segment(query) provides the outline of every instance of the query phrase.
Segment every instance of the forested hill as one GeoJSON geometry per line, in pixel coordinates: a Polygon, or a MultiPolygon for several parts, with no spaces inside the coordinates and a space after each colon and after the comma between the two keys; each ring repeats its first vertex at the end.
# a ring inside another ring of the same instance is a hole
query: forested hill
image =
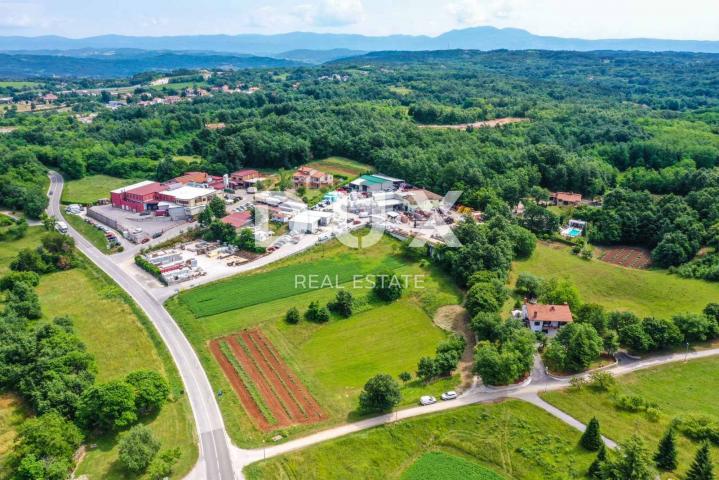
{"type": "Polygon", "coordinates": [[[245,55],[156,52],[145,52],[137,55],[107,56],[103,58],[50,55],[16,54],[0,54],[0,78],[73,77],[106,78],[124,77],[147,71],[167,71],[181,69],[220,68],[263,68],[296,66],[302,64],[298,61],[245,55]]]}
{"type": "MultiPolygon", "coordinates": [[[[604,207],[573,213],[592,222],[589,239],[598,243],[640,244],[653,249],[659,266],[690,265],[687,275],[719,279],[719,253],[697,264],[687,263],[705,246],[719,247],[719,55],[682,53],[506,51],[453,51],[416,53],[388,52],[321,66],[224,71],[196,81],[206,88],[243,85],[256,87],[253,94],[225,94],[215,89],[212,96],[196,97],[173,105],[141,106],[138,100],[163,93],[161,88],[135,88],[129,105],[110,111],[99,98],[60,93],[58,102],[68,103],[74,112],[37,115],[9,111],[0,122],[14,129],[0,137],[0,178],[0,204],[9,208],[32,208],[37,215],[43,205],[32,205],[41,188],[31,183],[43,166],[61,170],[70,179],[101,173],[121,177],[165,180],[190,169],[222,174],[244,167],[286,169],[331,156],[344,156],[438,193],[463,190],[461,203],[485,211],[506,213],[512,205],[548,197],[547,190],[578,192],[589,198],[604,196],[604,207]],[[421,127],[468,123],[519,116],[525,120],[498,128],[450,129],[421,127]],[[89,125],[79,122],[74,113],[99,113],[89,125]],[[206,129],[205,124],[223,122],[224,129],[206,129]]],[[[539,233],[553,232],[559,222],[550,211],[531,209],[529,225],[539,233]]],[[[88,81],[83,89],[101,83],[88,81]]]]}

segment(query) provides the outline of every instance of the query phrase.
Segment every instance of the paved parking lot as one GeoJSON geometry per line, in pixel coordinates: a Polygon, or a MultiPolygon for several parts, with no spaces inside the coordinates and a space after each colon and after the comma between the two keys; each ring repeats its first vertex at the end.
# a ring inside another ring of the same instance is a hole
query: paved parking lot
{"type": "Polygon", "coordinates": [[[140,228],[149,235],[152,236],[158,233],[162,233],[179,226],[188,224],[186,220],[174,221],[167,217],[156,217],[151,215],[145,216],[113,207],[109,205],[91,207],[93,210],[115,221],[120,225],[131,231],[136,228],[140,228]]]}

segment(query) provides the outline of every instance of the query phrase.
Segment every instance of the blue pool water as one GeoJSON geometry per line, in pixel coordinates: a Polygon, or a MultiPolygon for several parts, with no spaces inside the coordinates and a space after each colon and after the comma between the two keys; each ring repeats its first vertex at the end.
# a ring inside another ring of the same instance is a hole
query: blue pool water
{"type": "Polygon", "coordinates": [[[570,237],[576,237],[580,236],[582,232],[580,229],[575,228],[571,228],[566,231],[566,235],[567,235],[570,237]]]}

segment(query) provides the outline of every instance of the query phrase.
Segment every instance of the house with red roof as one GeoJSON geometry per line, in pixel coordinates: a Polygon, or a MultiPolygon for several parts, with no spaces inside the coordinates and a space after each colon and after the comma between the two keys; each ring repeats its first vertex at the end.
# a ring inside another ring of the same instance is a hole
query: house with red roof
{"type": "Polygon", "coordinates": [[[260,174],[257,170],[251,169],[244,169],[234,172],[230,176],[230,183],[237,188],[245,188],[250,186],[251,181],[260,178],[260,174]]]}
{"type": "Polygon", "coordinates": [[[583,198],[581,194],[572,192],[554,192],[550,194],[550,200],[556,205],[571,206],[569,205],[575,206],[581,203],[582,199],[583,198]]]}
{"type": "Polygon", "coordinates": [[[522,310],[522,317],[526,326],[535,332],[542,332],[550,336],[554,336],[562,327],[574,321],[570,307],[566,304],[561,304],[557,305],[549,304],[536,304],[524,303],[522,310]]]}
{"type": "Polygon", "coordinates": [[[306,188],[317,189],[326,186],[330,186],[334,184],[333,175],[325,173],[315,169],[307,167],[300,167],[293,176],[293,182],[295,189],[303,186],[306,188]]]}

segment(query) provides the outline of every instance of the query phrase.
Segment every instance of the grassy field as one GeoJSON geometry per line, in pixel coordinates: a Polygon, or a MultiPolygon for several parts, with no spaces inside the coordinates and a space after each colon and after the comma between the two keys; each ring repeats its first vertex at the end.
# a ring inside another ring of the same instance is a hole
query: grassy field
{"type": "Polygon", "coordinates": [[[457,456],[451,455],[444,452],[432,452],[424,455],[418,460],[402,475],[401,480],[504,480],[497,473],[478,464],[457,456]]]}
{"type": "Polygon", "coordinates": [[[307,166],[335,175],[346,177],[350,179],[354,178],[368,171],[374,171],[374,167],[343,157],[328,157],[328,158],[311,162],[307,166]]]}
{"type": "Polygon", "coordinates": [[[25,81],[0,81],[0,87],[11,88],[18,88],[35,87],[41,84],[37,82],[25,81]]]}
{"type": "Polygon", "coordinates": [[[405,96],[410,95],[414,91],[409,88],[401,86],[391,86],[387,88],[391,92],[401,96],[405,96]]]}
{"type": "Polygon", "coordinates": [[[713,299],[719,298],[719,283],[714,283],[690,279],[684,279],[660,270],[639,270],[620,267],[596,260],[586,261],[571,254],[569,248],[563,245],[539,243],[533,256],[529,260],[515,262],[513,268],[514,277],[521,272],[528,272],[545,278],[564,277],[572,280],[578,289],[584,302],[598,303],[611,310],[630,311],[640,316],[670,317],[671,315],[688,312],[699,312],[713,299]]]}
{"type": "MultiPolygon", "coordinates": [[[[593,456],[578,448],[579,432],[532,405],[517,401],[507,401],[499,404],[471,406],[418,418],[357,433],[296,452],[251,465],[245,469],[245,476],[251,480],[286,478],[335,479],[340,478],[395,479],[412,470],[414,462],[431,452],[444,452],[487,467],[504,477],[528,480],[553,480],[582,478],[593,456]]],[[[434,478],[426,475],[423,480],[434,478]]],[[[484,478],[466,476],[462,478],[484,478]]]]}
{"type": "MultiPolygon", "coordinates": [[[[157,416],[148,420],[149,425],[165,448],[180,447],[182,455],[173,478],[180,478],[190,470],[198,456],[191,411],[186,398],[179,393],[182,389],[182,384],[175,366],[158,335],[146,317],[108,277],[84,260],[83,266],[72,270],[45,275],[37,288],[45,320],[61,315],[68,315],[74,322],[76,332],[96,359],[98,370],[97,380],[101,382],[121,378],[131,371],[142,369],[152,369],[163,373],[170,381],[173,393],[173,400],[167,404],[157,416]]],[[[116,437],[107,437],[95,441],[97,448],[89,450],[77,470],[78,475],[88,475],[89,479],[119,479],[134,478],[118,468],[116,462],[118,453],[116,437]]],[[[0,272],[5,272],[13,253],[22,248],[36,246],[43,232],[40,227],[32,227],[24,239],[14,242],[3,242],[0,263],[0,272]]],[[[0,416],[6,411],[0,407],[0,416]]]]}
{"type": "Polygon", "coordinates": [[[28,413],[18,398],[10,394],[0,394],[0,479],[7,478],[8,474],[5,463],[13,442],[16,436],[17,427],[23,422],[28,413]]]}
{"type": "Polygon", "coordinates": [[[139,180],[118,178],[105,175],[90,175],[78,180],[70,180],[65,183],[61,200],[65,204],[71,204],[75,203],[82,204],[92,204],[98,200],[104,198],[109,198],[111,190],[135,183],[139,180]]]}
{"type": "MultiPolygon", "coordinates": [[[[432,316],[439,306],[460,303],[462,298],[449,279],[436,271],[407,262],[395,255],[396,241],[385,238],[376,246],[364,250],[352,250],[336,242],[329,242],[305,253],[274,264],[255,274],[243,275],[188,291],[170,299],[167,306],[195,348],[216,390],[233,391],[207,348],[209,340],[259,325],[291,368],[295,371],[329,416],[322,424],[299,426],[280,432],[288,436],[358,418],[355,411],[359,392],[367,379],[378,373],[397,375],[403,371],[414,372],[420,356],[433,355],[436,345],[447,335],[432,323],[432,316]],[[332,272],[331,281],[335,282],[334,270],[341,276],[342,287],[352,292],[356,302],[355,313],[348,319],[333,318],[326,324],[320,325],[304,321],[297,325],[288,325],[284,320],[285,312],[295,305],[303,312],[314,299],[323,305],[335,297],[335,288],[307,289],[299,288],[293,292],[296,274],[320,274],[320,284],[325,273],[332,272]],[[351,278],[351,267],[359,274],[385,269],[392,265],[398,275],[424,274],[424,288],[410,288],[400,300],[392,304],[378,303],[361,284],[354,285],[351,278]],[[204,317],[203,305],[216,309],[218,298],[239,307],[204,317]],[[260,296],[264,303],[257,303],[252,296],[260,296]]],[[[222,396],[220,403],[230,435],[240,445],[258,445],[272,437],[277,432],[261,433],[251,424],[234,393],[222,396]]],[[[415,381],[403,386],[403,405],[414,404],[423,393],[438,394],[456,385],[458,378],[447,378],[426,386],[415,381]]]]}
{"type": "Polygon", "coordinates": [[[109,248],[104,232],[94,227],[83,220],[80,216],[69,214],[63,214],[63,217],[66,222],[74,228],[97,248],[102,252],[106,254],[111,253],[113,250],[109,248]]]}
{"type": "MultiPolygon", "coordinates": [[[[710,358],[686,363],[677,363],[638,372],[618,378],[617,393],[598,393],[585,387],[578,391],[572,390],[550,392],[540,395],[547,401],[581,421],[587,423],[593,415],[598,418],[604,435],[614,440],[621,441],[636,433],[643,437],[653,451],[666,428],[677,415],[692,413],[708,414],[719,417],[719,404],[716,400],[716,393],[719,389],[719,358],[710,358]],[[657,404],[662,413],[658,422],[652,422],[642,413],[632,413],[617,409],[614,403],[616,394],[637,395],[657,404]]],[[[687,469],[699,444],[689,440],[682,435],[677,435],[679,454],[679,472],[683,474],[687,469]]],[[[719,448],[714,447],[712,454],[716,469],[719,469],[719,448]]],[[[677,478],[670,475],[662,478],[677,478]]]]}

